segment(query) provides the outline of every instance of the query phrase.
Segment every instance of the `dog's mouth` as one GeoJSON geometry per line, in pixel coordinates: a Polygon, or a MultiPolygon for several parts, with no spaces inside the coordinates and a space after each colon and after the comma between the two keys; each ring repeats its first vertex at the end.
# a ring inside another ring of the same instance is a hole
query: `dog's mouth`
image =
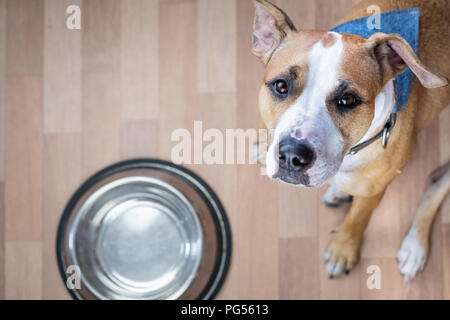
{"type": "Polygon", "coordinates": [[[335,165],[322,162],[321,160],[318,164],[305,171],[300,171],[290,170],[279,167],[276,173],[270,177],[273,179],[278,179],[281,181],[291,185],[300,186],[311,188],[315,188],[320,187],[329,181],[333,177],[336,175],[339,170],[340,165],[337,165],[343,162],[336,161],[335,165]]]}
{"type": "Polygon", "coordinates": [[[308,175],[303,173],[291,172],[290,172],[286,170],[279,170],[272,178],[274,179],[278,179],[286,183],[293,185],[301,185],[307,187],[314,187],[310,185],[310,179],[308,175]]]}

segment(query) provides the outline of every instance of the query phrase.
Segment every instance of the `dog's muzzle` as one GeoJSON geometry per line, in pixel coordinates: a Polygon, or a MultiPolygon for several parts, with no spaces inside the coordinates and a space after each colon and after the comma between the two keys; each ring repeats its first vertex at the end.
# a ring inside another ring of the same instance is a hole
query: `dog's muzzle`
{"type": "Polygon", "coordinates": [[[309,178],[306,173],[307,169],[312,167],[316,158],[316,155],[313,149],[306,140],[299,140],[291,137],[282,139],[279,145],[278,160],[278,172],[274,178],[278,178],[285,182],[292,184],[299,184],[307,186],[309,185],[309,178]]]}

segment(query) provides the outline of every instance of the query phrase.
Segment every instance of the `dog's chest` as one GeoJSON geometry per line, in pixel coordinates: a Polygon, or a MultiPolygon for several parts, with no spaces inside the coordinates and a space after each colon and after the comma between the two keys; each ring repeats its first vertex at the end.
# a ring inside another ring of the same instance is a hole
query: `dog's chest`
{"type": "Polygon", "coordinates": [[[344,159],[338,173],[342,173],[354,171],[360,168],[364,163],[363,159],[360,154],[357,154],[353,155],[347,155],[344,159]]]}
{"type": "Polygon", "coordinates": [[[370,188],[367,183],[368,182],[361,179],[356,179],[355,176],[358,175],[358,171],[364,168],[368,164],[364,156],[360,152],[359,154],[346,156],[338,172],[334,177],[332,183],[337,186],[341,190],[353,195],[358,194],[363,194],[367,192],[370,188]]]}

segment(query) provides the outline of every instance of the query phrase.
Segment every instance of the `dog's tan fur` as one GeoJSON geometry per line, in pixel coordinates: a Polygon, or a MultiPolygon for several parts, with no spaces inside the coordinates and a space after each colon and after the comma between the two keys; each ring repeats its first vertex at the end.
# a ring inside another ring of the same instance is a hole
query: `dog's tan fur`
{"type": "MultiPolygon", "coordinates": [[[[449,86],[433,89],[426,89],[416,77],[408,105],[398,116],[398,120],[387,149],[383,150],[380,144],[376,143],[366,148],[361,156],[365,159],[370,159],[368,165],[348,173],[348,180],[339,186],[342,190],[354,196],[354,200],[350,210],[344,221],[331,240],[327,250],[333,254],[327,259],[332,262],[341,262],[349,271],[358,261],[364,231],[368,224],[372,213],[379,203],[387,186],[399,173],[411,157],[418,132],[433,120],[450,102],[450,90],[449,86]]],[[[336,108],[329,107],[329,113],[345,139],[345,147],[347,151],[360,140],[368,129],[374,116],[374,100],[386,83],[405,70],[394,70],[382,65],[375,65],[372,59],[364,59],[368,46],[375,46],[387,40],[388,35],[378,34],[367,40],[355,35],[343,35],[342,40],[345,47],[345,54],[342,71],[351,78],[356,89],[369,99],[364,106],[344,117],[336,114],[336,108]]],[[[450,64],[447,59],[450,52],[450,3],[445,0],[383,0],[375,2],[383,12],[409,8],[421,8],[419,57],[425,71],[435,70],[444,75],[450,75],[450,64]]],[[[326,32],[314,31],[297,32],[290,27],[293,23],[276,21],[282,35],[272,50],[263,56],[259,52],[254,52],[266,65],[265,83],[277,76],[288,66],[296,65],[304,66],[297,82],[307,81],[307,54],[312,46],[320,40],[325,47],[333,45],[336,39],[326,32]]],[[[423,248],[427,251],[430,227],[438,207],[449,191],[450,187],[450,166],[446,165],[440,170],[439,179],[435,179],[426,192],[414,223],[418,231],[418,238],[423,248]]],[[[262,119],[267,129],[274,129],[279,118],[301,93],[301,89],[289,100],[279,103],[274,102],[267,89],[263,84],[259,97],[259,103],[262,119]]],[[[367,8],[374,4],[373,0],[368,0],[360,3],[339,23],[368,16],[367,8]]],[[[424,84],[430,87],[443,86],[445,79],[436,73],[432,80],[421,74],[419,70],[416,74],[424,84]]],[[[268,6],[272,11],[274,7],[264,0],[257,0],[257,5],[268,6]]],[[[400,44],[402,39],[390,36],[392,43],[400,44]]],[[[278,13],[278,18],[285,19],[287,15],[278,13]]],[[[413,54],[407,59],[417,59],[413,54]]]]}

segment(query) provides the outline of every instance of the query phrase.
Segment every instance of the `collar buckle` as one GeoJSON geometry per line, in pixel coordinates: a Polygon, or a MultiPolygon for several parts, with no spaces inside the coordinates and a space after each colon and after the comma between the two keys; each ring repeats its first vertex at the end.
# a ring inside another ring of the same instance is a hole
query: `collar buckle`
{"type": "Polygon", "coordinates": [[[352,155],[356,155],[358,152],[367,147],[376,141],[382,138],[382,146],[385,150],[387,148],[391,135],[392,130],[395,126],[397,118],[397,113],[392,112],[390,116],[388,121],[385,125],[382,131],[372,138],[357,145],[350,150],[349,154],[352,155]]]}
{"type": "Polygon", "coordinates": [[[389,140],[391,136],[391,132],[394,127],[396,123],[396,113],[392,113],[387,124],[385,126],[384,131],[383,129],[382,145],[384,149],[386,149],[388,145],[389,140]]]}

